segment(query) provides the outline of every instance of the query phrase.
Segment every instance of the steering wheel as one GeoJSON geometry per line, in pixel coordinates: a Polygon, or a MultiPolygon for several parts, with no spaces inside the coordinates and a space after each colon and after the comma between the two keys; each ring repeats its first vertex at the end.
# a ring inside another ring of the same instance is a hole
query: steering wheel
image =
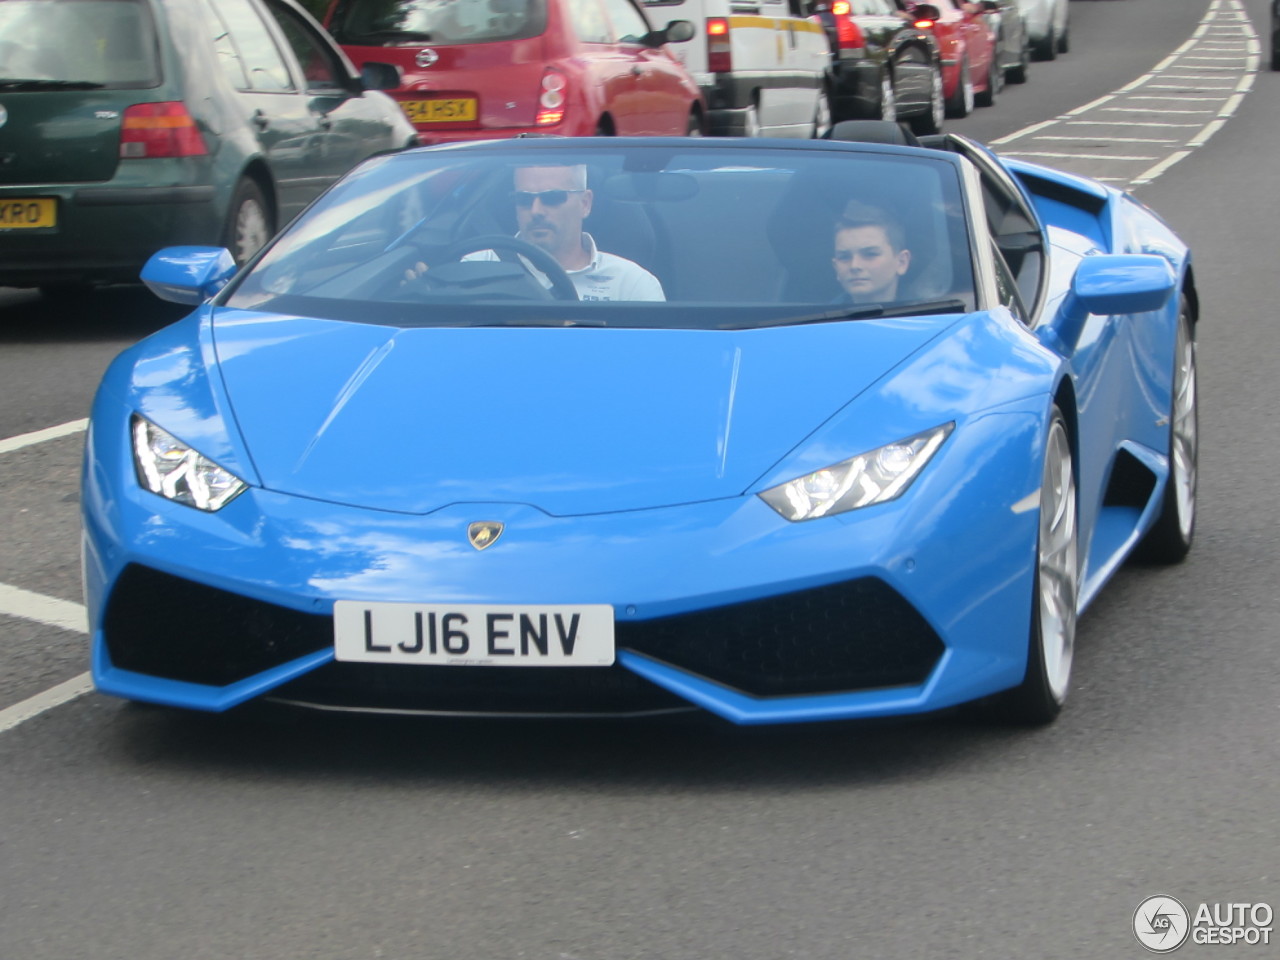
{"type": "Polygon", "coordinates": [[[557,300],[579,300],[576,288],[565,270],[553,256],[542,248],[513,236],[487,235],[466,240],[452,245],[443,255],[445,260],[459,260],[468,253],[491,249],[505,262],[519,263],[527,270],[528,266],[520,262],[520,257],[526,258],[551,281],[550,291],[557,300]]]}

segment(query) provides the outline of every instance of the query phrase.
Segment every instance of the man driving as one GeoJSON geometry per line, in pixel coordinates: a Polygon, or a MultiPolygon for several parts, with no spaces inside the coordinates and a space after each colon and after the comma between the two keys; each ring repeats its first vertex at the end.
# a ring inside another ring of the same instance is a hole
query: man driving
{"type": "Polygon", "coordinates": [[[885,303],[897,299],[900,279],[910,267],[911,253],[905,246],[905,232],[902,225],[880,208],[852,201],[835,225],[834,236],[833,268],[843,292],[837,303],[885,303]]]}
{"type": "MultiPolygon", "coordinates": [[[[590,234],[584,231],[583,223],[592,210],[593,194],[587,187],[587,168],[583,165],[520,167],[515,170],[513,199],[519,230],[517,237],[550,253],[565,270],[582,301],[665,301],[664,292],[658,279],[633,261],[599,250],[590,234]]],[[[488,250],[469,255],[463,259],[497,260],[497,253],[488,250]]]]}

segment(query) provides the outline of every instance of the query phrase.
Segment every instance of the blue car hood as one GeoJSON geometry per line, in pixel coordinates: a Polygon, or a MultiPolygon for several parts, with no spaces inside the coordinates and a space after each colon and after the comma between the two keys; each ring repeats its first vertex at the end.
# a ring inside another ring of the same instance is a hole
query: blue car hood
{"type": "Polygon", "coordinates": [[[458,502],[522,502],[561,516],[649,508],[739,495],[841,407],[958,318],[954,317],[846,322],[732,331],[575,328],[397,328],[222,309],[214,313],[214,343],[235,419],[264,487],[283,493],[376,509],[422,514],[458,502]]]}

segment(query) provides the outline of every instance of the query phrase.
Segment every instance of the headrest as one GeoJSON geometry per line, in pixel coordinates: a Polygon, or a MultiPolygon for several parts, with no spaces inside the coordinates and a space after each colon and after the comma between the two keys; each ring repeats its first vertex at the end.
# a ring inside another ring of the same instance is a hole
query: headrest
{"type": "Polygon", "coordinates": [[[877,143],[908,146],[921,146],[920,142],[908,128],[896,122],[879,120],[847,120],[836,124],[828,132],[827,139],[842,141],[877,143]]]}

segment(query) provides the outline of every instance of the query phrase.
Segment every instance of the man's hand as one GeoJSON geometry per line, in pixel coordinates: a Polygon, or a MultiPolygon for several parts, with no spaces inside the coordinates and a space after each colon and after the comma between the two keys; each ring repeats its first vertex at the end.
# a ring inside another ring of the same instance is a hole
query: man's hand
{"type": "Polygon", "coordinates": [[[429,269],[428,265],[420,261],[404,271],[404,276],[399,285],[402,288],[423,276],[429,269]]]}

